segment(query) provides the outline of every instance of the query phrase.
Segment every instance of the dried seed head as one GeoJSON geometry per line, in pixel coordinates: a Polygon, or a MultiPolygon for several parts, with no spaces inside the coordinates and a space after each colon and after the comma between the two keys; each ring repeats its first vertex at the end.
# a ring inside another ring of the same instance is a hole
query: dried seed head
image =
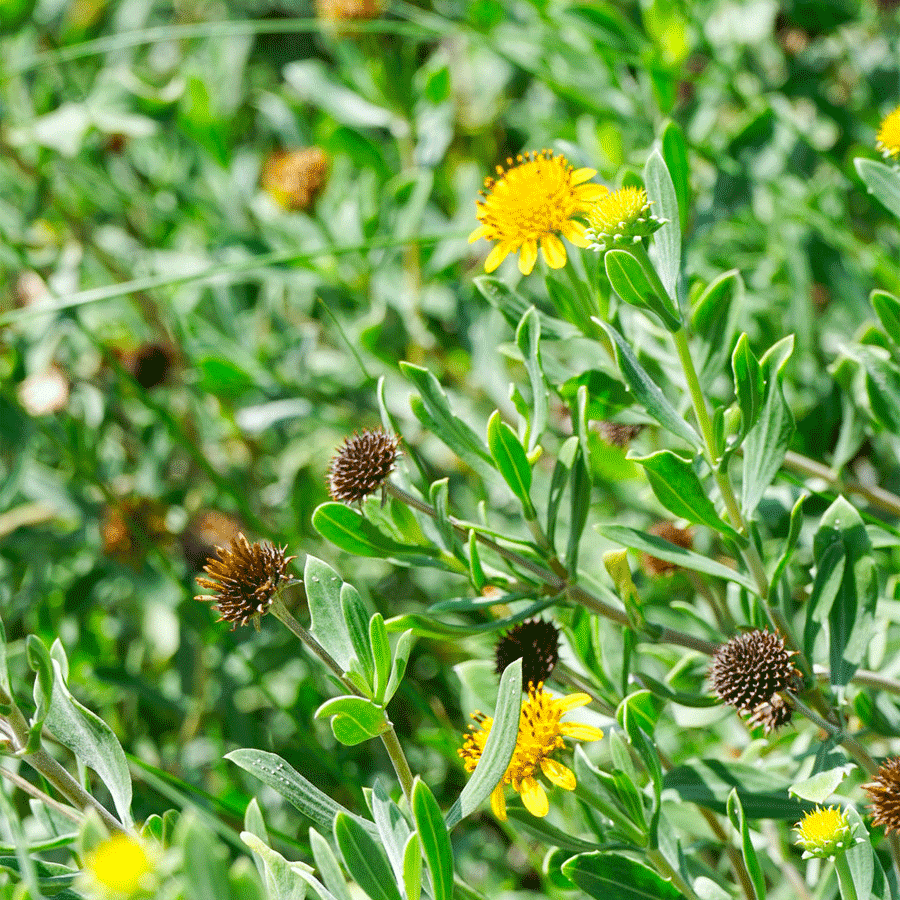
{"type": "Polygon", "coordinates": [[[174,367],[176,357],[174,349],[166,343],[157,341],[144,344],[134,350],[122,354],[122,364],[142,387],[148,390],[163,384],[168,381],[174,367]]]}
{"type": "Polygon", "coordinates": [[[399,453],[398,448],[401,438],[389,435],[380,428],[357,433],[346,439],[332,460],[328,475],[329,491],[332,499],[349,504],[361,500],[382,486],[392,470],[399,453]]]}
{"type": "Polygon", "coordinates": [[[873,813],[873,825],[884,825],[887,835],[894,831],[900,831],[900,755],[884,760],[872,781],[862,786],[872,801],[871,806],[873,813]]]}
{"type": "Polygon", "coordinates": [[[511,629],[499,640],[495,648],[495,671],[500,675],[514,659],[522,658],[522,687],[526,693],[531,685],[537,685],[543,682],[550,676],[558,661],[559,629],[552,623],[537,618],[522,622],[511,629]]]}
{"type": "Polygon", "coordinates": [[[631,441],[641,433],[645,426],[641,424],[623,424],[605,420],[599,422],[597,426],[598,431],[602,440],[608,444],[621,448],[625,448],[631,441]]]}
{"type": "Polygon", "coordinates": [[[776,693],[768,702],[757,705],[747,723],[752,727],[762,727],[766,735],[790,723],[793,715],[793,709],[776,693]]]}
{"type": "Polygon", "coordinates": [[[192,517],[180,538],[182,551],[187,563],[193,571],[200,571],[208,561],[216,555],[216,548],[230,543],[242,529],[240,521],[231,515],[215,510],[202,510],[192,517]]]}
{"type": "Polygon", "coordinates": [[[282,581],[285,577],[288,564],[294,557],[285,556],[286,548],[279,548],[267,542],[250,544],[240,532],[231,542],[229,548],[217,547],[218,559],[210,560],[203,570],[211,577],[197,577],[197,584],[213,592],[209,595],[198,595],[195,599],[213,603],[220,616],[219,621],[225,620],[232,623],[232,630],[239,624],[245,626],[252,617],[264,615],[268,610],[282,581]]]}
{"type": "Polygon", "coordinates": [[[317,16],[321,19],[333,22],[372,19],[381,15],[383,10],[383,0],[316,0],[315,4],[317,16]]]}
{"type": "Polygon", "coordinates": [[[169,536],[166,524],[166,509],[160,501],[145,497],[130,497],[109,504],[104,508],[101,530],[104,553],[110,557],[135,566],[139,566],[145,547],[164,543],[169,536]]]}
{"type": "Polygon", "coordinates": [[[735,637],[715,650],[710,675],[715,693],[725,702],[744,712],[754,712],[760,705],[772,702],[773,695],[790,687],[799,674],[793,665],[792,658],[795,653],[786,649],[782,638],[776,634],[757,629],[735,637]]]}
{"type": "Polygon", "coordinates": [[[261,186],[282,208],[290,210],[309,210],[325,186],[328,166],[328,156],[319,146],[300,149],[273,151],[264,163],[261,175],[261,186]]]}
{"type": "MultiPolygon", "coordinates": [[[[682,529],[667,521],[655,523],[648,531],[649,534],[661,538],[686,550],[693,550],[693,543],[694,531],[690,528],[682,529]]],[[[646,553],[641,553],[641,566],[650,576],[657,577],[673,574],[678,568],[676,564],[653,556],[646,553]]]]}

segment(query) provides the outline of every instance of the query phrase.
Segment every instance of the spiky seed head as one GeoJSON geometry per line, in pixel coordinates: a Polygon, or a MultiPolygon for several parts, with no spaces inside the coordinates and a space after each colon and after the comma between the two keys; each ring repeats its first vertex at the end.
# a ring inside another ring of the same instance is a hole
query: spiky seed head
{"type": "Polygon", "coordinates": [[[253,618],[264,615],[271,606],[281,582],[285,579],[288,565],[295,557],[286,557],[286,548],[279,548],[268,542],[250,544],[242,533],[238,533],[227,548],[216,547],[218,559],[211,559],[203,569],[210,578],[198,577],[196,582],[202,587],[211,591],[211,595],[198,595],[195,599],[213,603],[214,607],[220,614],[220,620],[232,622],[232,631],[238,624],[245,625],[253,618]]]}
{"type": "Polygon", "coordinates": [[[871,800],[871,806],[873,814],[872,825],[884,825],[887,835],[894,831],[900,831],[900,755],[885,760],[872,780],[862,786],[871,800]]]}
{"type": "Polygon", "coordinates": [[[391,473],[399,453],[400,437],[390,435],[378,428],[357,433],[346,439],[332,460],[328,475],[329,491],[334,500],[348,504],[359,501],[380,488],[391,473]]]}
{"type": "Polygon", "coordinates": [[[795,652],[785,649],[783,638],[766,630],[757,629],[737,636],[714,651],[710,677],[715,691],[719,698],[743,712],[753,712],[762,704],[771,702],[773,695],[790,687],[799,675],[792,662],[795,652]]]}
{"type": "MultiPolygon", "coordinates": [[[[661,538],[686,550],[693,550],[694,529],[690,528],[681,528],[668,521],[660,521],[649,528],[648,534],[661,538]]],[[[642,552],[641,559],[642,568],[653,577],[669,576],[679,568],[676,564],[642,552]]]]}
{"type": "Polygon", "coordinates": [[[770,700],[757,706],[748,720],[748,724],[752,727],[762,727],[766,736],[791,722],[794,710],[777,694],[772,696],[770,700]]]}
{"type": "Polygon", "coordinates": [[[641,424],[626,424],[609,421],[599,421],[597,426],[600,436],[605,443],[621,448],[625,448],[634,438],[638,436],[645,426],[641,424]]]}
{"type": "Polygon", "coordinates": [[[500,638],[495,648],[495,671],[500,675],[514,659],[522,658],[522,690],[528,693],[529,685],[537,685],[543,682],[550,676],[558,661],[559,629],[551,622],[536,618],[517,624],[500,638]]]}

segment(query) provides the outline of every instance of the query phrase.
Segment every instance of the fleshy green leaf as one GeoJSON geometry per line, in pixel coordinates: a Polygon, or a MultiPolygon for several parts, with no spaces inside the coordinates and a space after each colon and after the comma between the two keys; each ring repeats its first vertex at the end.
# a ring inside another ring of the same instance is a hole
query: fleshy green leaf
{"type": "Polygon", "coordinates": [[[410,556],[423,557],[435,556],[438,552],[430,546],[405,544],[397,542],[383,533],[360,513],[345,504],[330,501],[322,504],[313,512],[312,524],[323,537],[344,551],[359,556],[377,558],[401,557],[410,556]]]}
{"type": "Polygon", "coordinates": [[[644,864],[621,854],[596,851],[572,857],[561,866],[563,874],[590,897],[602,900],[683,900],[683,894],[670,883],[662,879],[655,871],[644,864]]]}
{"type": "Polygon", "coordinates": [[[675,121],[669,121],[664,129],[662,137],[662,155],[670,174],[675,191],[680,218],[679,223],[683,232],[687,221],[687,213],[690,199],[689,180],[689,168],[687,152],[687,147],[682,129],[675,121]]]}
{"type": "Polygon", "coordinates": [[[884,291],[876,290],[871,293],[870,301],[886,333],[895,344],[900,345],[900,298],[884,291]]]}
{"type": "Polygon", "coordinates": [[[858,173],[869,191],[873,195],[896,216],[900,219],[900,174],[893,168],[877,161],[863,158],[855,158],[854,163],[858,173]]]}
{"type": "Polygon", "coordinates": [[[317,831],[311,827],[309,831],[310,844],[317,870],[320,874],[325,886],[337,900],[351,900],[351,895],[335,855],[325,838],[317,831]]]}
{"type": "Polygon", "coordinates": [[[367,684],[371,685],[374,674],[374,665],[372,649],[369,637],[369,630],[368,611],[357,590],[345,582],[341,587],[340,597],[342,615],[347,626],[356,660],[361,664],[363,673],[367,684]]]}
{"type": "Polygon", "coordinates": [[[732,355],[732,369],[734,377],[735,392],[742,417],[741,428],[741,435],[745,435],[755,423],[759,415],[764,388],[763,373],[758,361],[750,349],[748,336],[744,332],[739,339],[732,355]]]}
{"type": "Polygon", "coordinates": [[[412,792],[412,809],[423,852],[431,875],[434,900],[453,900],[454,857],[447,826],[432,792],[424,782],[417,778],[412,792]]]}
{"type": "MultiPolygon", "coordinates": [[[[245,831],[240,834],[241,839],[261,861],[265,871],[265,882],[268,900],[304,900],[307,892],[307,884],[295,871],[304,864],[290,862],[253,833],[245,831]]],[[[224,895],[219,894],[219,899],[224,895]]]]}
{"type": "Polygon", "coordinates": [[[387,730],[389,726],[385,718],[384,711],[378,704],[360,697],[350,695],[333,698],[322,704],[315,713],[316,719],[331,716],[331,727],[335,736],[342,744],[350,746],[358,744],[377,736],[387,730]]]}
{"type": "Polygon", "coordinates": [[[648,196],[653,205],[654,215],[667,221],[654,235],[653,244],[658,260],[659,275],[671,299],[675,300],[677,284],[681,263],[681,234],[680,217],[676,192],[668,169],[659,151],[654,151],[647,160],[644,171],[644,180],[648,196]]]}
{"type": "Polygon", "coordinates": [[[638,308],[651,311],[659,317],[665,326],[671,330],[677,330],[681,324],[680,316],[670,298],[663,298],[658,295],[640,261],[626,249],[611,249],[605,254],[604,261],[606,273],[612,287],[623,301],[638,308]]]}
{"type": "Polygon", "coordinates": [[[353,658],[351,651],[352,644],[347,624],[344,617],[341,599],[341,591],[344,583],[338,574],[326,563],[309,554],[306,560],[304,571],[304,585],[311,617],[311,632],[324,649],[347,671],[353,658]]]}
{"type": "Polygon", "coordinates": [[[391,652],[389,640],[383,617],[380,613],[375,613],[369,621],[369,643],[371,648],[374,664],[374,681],[373,685],[376,702],[384,703],[387,686],[391,675],[392,665],[391,652]]]}
{"type": "Polygon", "coordinates": [[[501,420],[499,411],[495,411],[489,419],[487,430],[488,445],[498,469],[510,488],[522,505],[526,519],[534,519],[536,514],[529,495],[531,486],[532,472],[524,449],[514,431],[501,420]]]}
{"type": "Polygon", "coordinates": [[[738,831],[741,837],[742,852],[746,868],[751,880],[757,900],[765,900],[766,895],[764,876],[755,850],[750,837],[750,832],[737,790],[732,788],[727,801],[727,811],[728,817],[732,824],[738,831]]]}
{"type": "Polygon", "coordinates": [[[414,832],[409,835],[404,849],[403,860],[403,881],[407,900],[418,900],[421,895],[422,879],[422,849],[418,834],[414,832]]]}
{"type": "Polygon", "coordinates": [[[398,689],[403,678],[410,653],[415,640],[415,632],[410,628],[401,634],[395,648],[392,666],[383,701],[385,705],[389,703],[398,689]]]}
{"type": "Polygon", "coordinates": [[[401,896],[389,864],[381,848],[358,821],[343,813],[339,813],[335,819],[334,828],[335,839],[348,871],[365,893],[373,900],[401,900],[401,896]]]}
{"type": "Polygon", "coordinates": [[[792,784],[789,788],[789,793],[802,799],[813,803],[820,804],[824,803],[834,792],[854,766],[849,764],[820,772],[810,778],[792,784]]]}
{"type": "Polygon", "coordinates": [[[543,369],[540,350],[541,329],[540,320],[535,308],[531,307],[522,318],[516,332],[516,342],[523,357],[528,375],[532,393],[531,416],[528,429],[527,449],[530,454],[537,445],[547,425],[548,417],[548,388],[543,369]]]}

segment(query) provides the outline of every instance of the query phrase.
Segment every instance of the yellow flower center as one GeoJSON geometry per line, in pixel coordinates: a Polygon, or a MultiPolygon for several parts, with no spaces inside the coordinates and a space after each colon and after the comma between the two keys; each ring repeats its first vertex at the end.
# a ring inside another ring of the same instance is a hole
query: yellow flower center
{"type": "Polygon", "coordinates": [[[877,135],[876,146],[885,156],[892,157],[900,156],[900,106],[897,106],[882,122],[877,135]]]}
{"type": "Polygon", "coordinates": [[[115,834],[103,842],[86,855],[85,870],[93,879],[96,885],[115,896],[132,897],[142,886],[145,879],[153,870],[149,857],[141,844],[123,834],[115,834]]]}
{"type": "Polygon", "coordinates": [[[648,214],[650,205],[645,189],[633,187],[625,187],[606,195],[590,208],[587,215],[590,229],[599,234],[611,235],[622,232],[648,214]]]}
{"type": "Polygon", "coordinates": [[[831,855],[843,846],[846,850],[846,841],[850,835],[849,821],[843,811],[838,807],[818,808],[814,811],[806,814],[803,819],[796,827],[797,835],[797,843],[810,853],[818,856],[831,855]]]}

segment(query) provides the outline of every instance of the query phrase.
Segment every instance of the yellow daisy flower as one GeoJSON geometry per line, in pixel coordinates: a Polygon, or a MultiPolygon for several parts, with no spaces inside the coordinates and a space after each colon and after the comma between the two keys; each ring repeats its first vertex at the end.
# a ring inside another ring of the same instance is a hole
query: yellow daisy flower
{"type": "Polygon", "coordinates": [[[140,893],[147,887],[153,868],[151,859],[143,845],[136,840],[122,833],[118,833],[111,836],[85,855],[84,871],[88,888],[95,897],[115,899],[131,898],[140,893]]]}
{"type": "MultiPolygon", "coordinates": [[[[579,723],[561,722],[561,716],[573,709],[588,704],[591,699],[586,693],[577,693],[557,699],[543,689],[543,684],[529,684],[529,694],[521,709],[517,740],[511,760],[503,777],[491,794],[491,808],[499,820],[507,820],[504,786],[509,784],[521,795],[523,803],[531,814],[538,817],[547,815],[549,808],[548,798],[544,788],[535,776],[539,768],[551,783],[566,790],[573,790],[576,785],[575,775],[570,769],[550,757],[557,751],[566,747],[562,737],[585,741],[594,741],[603,738],[602,729],[579,723]]],[[[457,751],[463,760],[466,771],[473,772],[479,762],[494,720],[476,711],[471,717],[478,723],[465,735],[464,746],[457,751]]]]}
{"type": "Polygon", "coordinates": [[[811,856],[822,858],[827,858],[849,848],[853,842],[853,829],[845,813],[838,807],[817,808],[808,814],[794,827],[798,835],[796,843],[804,849],[804,858],[811,856]]]}
{"type": "Polygon", "coordinates": [[[486,178],[482,201],[476,201],[477,217],[481,224],[469,236],[470,243],[482,238],[498,242],[487,257],[484,271],[493,272],[511,252],[519,252],[518,266],[522,274],[530,274],[535,264],[539,245],[548,265],[555,269],[565,266],[567,255],[559,233],[576,246],[587,247],[584,225],[572,218],[586,212],[593,203],[609,191],[604,185],[588,182],[596,173],[595,169],[585,168],[573,169],[564,156],[556,156],[549,150],[527,153],[507,160],[507,169],[497,165],[497,178],[486,178]]]}
{"type": "Polygon", "coordinates": [[[618,245],[627,246],[653,234],[663,223],[650,212],[651,203],[644,188],[625,187],[606,194],[596,203],[591,206],[587,213],[588,224],[585,235],[589,245],[594,249],[604,251],[618,245]]]}
{"type": "Polygon", "coordinates": [[[885,157],[894,158],[900,156],[900,106],[891,111],[882,122],[876,137],[876,147],[885,157]]]}

